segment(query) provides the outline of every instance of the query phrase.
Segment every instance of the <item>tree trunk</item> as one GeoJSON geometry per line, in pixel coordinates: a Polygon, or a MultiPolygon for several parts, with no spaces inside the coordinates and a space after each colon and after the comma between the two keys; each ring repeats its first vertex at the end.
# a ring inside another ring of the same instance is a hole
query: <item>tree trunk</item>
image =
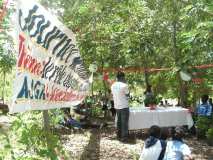
{"type": "Polygon", "coordinates": [[[91,92],[93,98],[93,85],[94,77],[94,73],[92,71],[92,79],[91,88],[91,92]]]}
{"type": "Polygon", "coordinates": [[[196,107],[197,97],[196,91],[197,90],[193,89],[193,93],[192,97],[193,97],[192,101],[193,105],[193,109],[197,108],[196,107]]]}
{"type": "MultiPolygon", "coordinates": [[[[173,28],[172,38],[173,40],[173,52],[176,66],[178,65],[179,59],[180,59],[178,55],[177,38],[177,20],[178,22],[176,15],[175,15],[177,11],[176,1],[174,0],[173,3],[173,13],[175,17],[172,24],[173,28]]],[[[181,78],[179,72],[177,72],[177,80],[179,84],[179,90],[180,104],[183,106],[185,106],[187,101],[187,90],[182,79],[181,78]]]]}
{"type": "Polygon", "coordinates": [[[3,84],[2,95],[3,105],[5,101],[5,91],[6,77],[6,72],[3,72],[3,84]]]}
{"type": "Polygon", "coordinates": [[[188,90],[187,92],[187,86],[186,82],[185,82],[181,80],[180,81],[180,93],[181,101],[180,101],[182,106],[187,106],[188,105],[187,100],[187,94],[188,90]]]}
{"type": "Polygon", "coordinates": [[[146,86],[147,88],[149,85],[149,75],[147,71],[145,70],[148,68],[145,68],[144,74],[146,86]]]}
{"type": "MultiPolygon", "coordinates": [[[[145,57],[147,56],[145,56],[141,57],[141,59],[142,65],[141,65],[144,69],[144,77],[146,88],[149,84],[149,73],[147,71],[148,66],[147,63],[147,59],[145,57]]],[[[140,54],[141,52],[141,47],[140,45],[139,52],[140,54]]],[[[143,55],[142,53],[141,55],[143,55]]]]}
{"type": "MultiPolygon", "coordinates": [[[[104,88],[104,95],[106,99],[107,94],[107,90],[106,83],[104,79],[102,79],[103,84],[104,88]]],[[[104,67],[104,62],[102,54],[101,55],[101,65],[102,71],[103,71],[104,67]]],[[[103,76],[103,72],[102,73],[103,76]]]]}
{"type": "Polygon", "coordinates": [[[49,117],[48,110],[43,110],[43,120],[44,128],[43,128],[45,133],[46,139],[46,143],[49,150],[51,150],[52,153],[54,153],[54,149],[51,144],[50,131],[51,133],[50,128],[50,122],[49,117]]]}

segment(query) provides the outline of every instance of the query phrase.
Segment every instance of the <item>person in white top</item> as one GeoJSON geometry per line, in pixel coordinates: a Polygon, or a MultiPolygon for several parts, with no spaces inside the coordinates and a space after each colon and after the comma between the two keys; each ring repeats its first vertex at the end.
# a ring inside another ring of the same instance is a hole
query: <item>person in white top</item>
{"type": "Polygon", "coordinates": [[[166,146],[166,142],[164,140],[160,140],[161,128],[158,126],[154,125],[150,127],[149,132],[149,136],[145,141],[140,158],[139,160],[162,160],[165,152],[166,146]]]}
{"type": "Polygon", "coordinates": [[[117,118],[117,136],[121,141],[125,142],[128,138],[128,130],[129,112],[128,100],[129,94],[128,86],[125,82],[125,74],[122,72],[118,72],[117,75],[117,81],[112,84],[111,89],[113,97],[114,102],[114,106],[116,110],[117,118]]]}
{"type": "Polygon", "coordinates": [[[164,159],[162,160],[193,160],[193,158],[191,152],[191,151],[188,145],[184,143],[182,139],[184,135],[184,131],[183,128],[179,127],[176,127],[176,128],[172,130],[172,140],[167,142],[166,153],[165,151],[164,159]]]}

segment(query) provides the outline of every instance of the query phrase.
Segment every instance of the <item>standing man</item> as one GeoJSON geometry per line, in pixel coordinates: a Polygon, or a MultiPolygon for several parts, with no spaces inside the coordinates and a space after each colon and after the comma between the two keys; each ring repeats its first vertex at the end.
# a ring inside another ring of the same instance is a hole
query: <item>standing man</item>
{"type": "Polygon", "coordinates": [[[125,78],[125,74],[122,72],[118,72],[117,75],[117,81],[112,84],[111,88],[113,96],[114,104],[115,110],[116,108],[117,120],[117,128],[118,132],[117,133],[117,137],[123,142],[127,141],[128,137],[128,130],[129,114],[129,110],[128,101],[129,93],[128,86],[126,83],[125,78]]]}
{"type": "Polygon", "coordinates": [[[200,116],[205,116],[210,117],[211,115],[212,110],[212,106],[208,103],[209,97],[208,95],[203,95],[201,98],[202,104],[200,105],[198,105],[197,110],[197,115],[200,116]]]}

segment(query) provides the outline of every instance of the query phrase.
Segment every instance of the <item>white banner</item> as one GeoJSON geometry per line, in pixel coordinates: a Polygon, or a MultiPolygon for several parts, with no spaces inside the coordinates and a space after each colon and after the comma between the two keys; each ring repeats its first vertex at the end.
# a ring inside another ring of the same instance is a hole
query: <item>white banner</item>
{"type": "Polygon", "coordinates": [[[18,38],[17,36],[19,51],[18,53],[16,78],[14,84],[14,91],[12,104],[10,107],[10,113],[21,112],[28,110],[39,110],[55,108],[70,107],[79,104],[85,97],[89,88],[89,82],[87,73],[82,63],[82,59],[80,57],[79,50],[76,45],[75,36],[72,31],[67,28],[39,4],[29,0],[18,0],[17,19],[16,17],[17,22],[15,27],[17,28],[18,38]]]}

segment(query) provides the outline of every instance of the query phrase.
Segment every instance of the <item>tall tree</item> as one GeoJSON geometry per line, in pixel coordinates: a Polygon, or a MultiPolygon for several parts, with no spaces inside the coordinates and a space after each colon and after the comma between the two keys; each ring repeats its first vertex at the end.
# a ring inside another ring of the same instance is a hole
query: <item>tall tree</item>
{"type": "MultiPolygon", "coordinates": [[[[95,61],[99,67],[117,67],[121,66],[126,67],[132,66],[145,68],[153,68],[170,67],[174,69],[170,72],[155,74],[151,74],[147,72],[134,76],[138,79],[146,78],[142,82],[147,84],[154,83],[154,89],[159,92],[159,88],[164,88],[164,93],[160,91],[163,94],[167,94],[172,89],[175,96],[181,96],[184,104],[186,100],[185,97],[186,91],[184,86],[189,85],[181,80],[177,71],[181,69],[189,68],[194,65],[199,65],[205,63],[211,63],[212,57],[212,2],[209,0],[171,0],[145,0],[141,1],[135,0],[118,1],[112,0],[105,0],[101,1],[95,0],[77,0],[79,1],[70,0],[51,3],[53,5],[60,6],[58,10],[64,23],[76,33],[82,56],[87,67],[95,61]]],[[[135,84],[131,73],[128,80],[133,85],[135,84]]]]}
{"type": "MultiPolygon", "coordinates": [[[[2,31],[0,33],[0,73],[3,77],[3,85],[1,86],[2,88],[2,97],[3,103],[5,98],[5,93],[6,77],[8,73],[11,73],[12,69],[15,64],[15,58],[13,54],[14,50],[13,51],[14,46],[13,43],[12,38],[8,33],[10,30],[10,21],[9,23],[10,10],[5,8],[2,8],[3,11],[4,9],[4,14],[1,16],[3,16],[1,19],[2,21],[0,26],[2,31]],[[7,10],[7,15],[6,13],[7,10]]],[[[6,7],[4,3],[3,5],[3,1],[1,1],[1,5],[2,7],[6,7]]]]}

